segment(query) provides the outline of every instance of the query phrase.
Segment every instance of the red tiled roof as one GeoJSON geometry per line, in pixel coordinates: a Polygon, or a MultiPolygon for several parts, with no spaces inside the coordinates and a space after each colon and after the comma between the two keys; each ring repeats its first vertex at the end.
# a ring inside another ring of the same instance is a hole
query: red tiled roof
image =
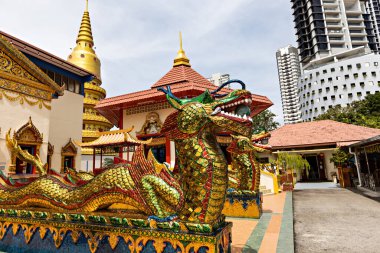
{"type": "MultiPolygon", "coordinates": [[[[99,112],[116,125],[119,119],[120,114],[120,110],[141,105],[152,104],[166,101],[166,97],[164,93],[156,90],[158,87],[170,85],[173,94],[180,98],[185,96],[192,97],[199,95],[207,89],[211,91],[218,88],[190,67],[181,65],[174,67],[149,89],[109,98],[101,100],[97,106],[95,107],[99,112]]],[[[252,98],[255,109],[251,115],[255,115],[266,109],[272,105],[272,103],[267,97],[253,94],[252,98]]],[[[233,90],[225,88],[221,92],[230,92],[233,90]]]]}
{"type": "Polygon", "coordinates": [[[380,129],[371,128],[338,122],[330,120],[323,120],[319,121],[306,122],[286,125],[271,132],[271,136],[268,143],[275,149],[291,148],[295,147],[318,146],[336,145],[340,146],[346,143],[348,145],[353,142],[373,137],[380,134],[380,129]]]}
{"type": "Polygon", "coordinates": [[[190,82],[197,83],[201,85],[213,87],[211,88],[215,90],[215,86],[205,78],[197,72],[192,69],[192,68],[188,66],[180,65],[181,66],[176,66],[172,68],[172,69],[153,85],[152,84],[151,88],[157,88],[163,86],[170,85],[181,82],[190,82]]]}

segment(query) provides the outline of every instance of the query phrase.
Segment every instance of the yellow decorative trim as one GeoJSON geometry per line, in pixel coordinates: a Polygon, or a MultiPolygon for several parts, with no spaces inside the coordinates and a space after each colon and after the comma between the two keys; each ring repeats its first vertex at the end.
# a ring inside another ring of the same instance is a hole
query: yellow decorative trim
{"type": "Polygon", "coordinates": [[[84,98],[84,105],[94,105],[95,106],[99,101],[88,98],[84,98]]]}
{"type": "Polygon", "coordinates": [[[152,138],[152,142],[149,144],[146,145],[148,146],[152,146],[165,145],[166,143],[166,137],[162,137],[158,138],[152,138]]]}
{"type": "MultiPolygon", "coordinates": [[[[8,100],[12,102],[16,102],[18,101],[21,105],[25,102],[31,106],[36,106],[37,104],[40,109],[41,109],[44,107],[49,110],[51,110],[51,104],[46,101],[42,99],[32,100],[27,96],[23,94],[19,94],[15,92],[0,89],[0,100],[4,97],[8,100]],[[11,93],[13,95],[11,95],[7,93],[11,93]]],[[[34,99],[37,99],[33,97],[31,97],[34,99]]]]}
{"type": "Polygon", "coordinates": [[[86,130],[82,130],[82,138],[98,138],[100,134],[100,132],[96,131],[86,130]]]}
{"type": "Polygon", "coordinates": [[[17,80],[13,81],[12,78],[6,79],[1,78],[1,75],[2,77],[4,73],[0,73],[0,88],[1,88],[12,91],[18,93],[19,93],[46,100],[47,101],[51,101],[52,97],[52,91],[47,91],[42,89],[38,87],[33,87],[28,84],[24,84],[27,82],[21,82],[17,80]]]}
{"type": "Polygon", "coordinates": [[[89,90],[95,91],[102,94],[104,98],[106,95],[106,91],[105,89],[101,87],[88,82],[87,81],[84,85],[85,91],[86,93],[86,89],[89,90]]]}
{"type": "MultiPolygon", "coordinates": [[[[7,53],[7,56],[11,58],[13,62],[18,64],[22,69],[32,75],[32,79],[37,79],[42,83],[48,86],[53,90],[57,92],[59,95],[63,95],[64,87],[61,87],[56,83],[49,77],[30,60],[13,45],[7,40],[4,36],[0,35],[0,50],[7,53]]],[[[0,64],[7,66],[3,56],[0,60],[0,64]]],[[[18,72],[15,73],[11,71],[12,73],[17,75],[18,72]]]]}
{"type": "Polygon", "coordinates": [[[95,121],[100,123],[101,122],[105,123],[110,126],[111,126],[112,128],[113,124],[109,122],[106,118],[100,115],[95,115],[84,113],[83,116],[83,120],[86,121],[95,121]]]}

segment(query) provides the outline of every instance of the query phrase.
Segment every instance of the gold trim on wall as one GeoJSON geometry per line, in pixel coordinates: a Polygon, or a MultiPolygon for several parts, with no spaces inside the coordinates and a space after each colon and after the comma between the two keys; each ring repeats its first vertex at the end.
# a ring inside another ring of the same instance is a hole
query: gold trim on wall
{"type": "MultiPolygon", "coordinates": [[[[0,100],[4,98],[3,97],[12,102],[18,102],[22,105],[25,101],[28,105],[33,106],[34,106],[38,105],[39,109],[46,108],[47,110],[51,110],[51,107],[50,102],[45,101],[45,100],[27,96],[28,95],[21,94],[14,92],[5,90],[0,88],[0,100]],[[8,94],[11,93],[12,95],[8,94]],[[36,99],[38,100],[33,100],[36,99]]],[[[1,84],[1,79],[0,82],[1,84]]]]}
{"type": "MultiPolygon", "coordinates": [[[[13,137],[21,147],[21,145],[26,145],[35,146],[36,148],[36,155],[40,156],[40,148],[43,142],[43,136],[33,123],[31,117],[29,117],[29,121],[20,128],[14,133],[13,137]]],[[[11,163],[12,163],[9,167],[9,173],[13,175],[16,171],[16,161],[17,157],[16,154],[12,153],[11,156],[11,163]]]]}

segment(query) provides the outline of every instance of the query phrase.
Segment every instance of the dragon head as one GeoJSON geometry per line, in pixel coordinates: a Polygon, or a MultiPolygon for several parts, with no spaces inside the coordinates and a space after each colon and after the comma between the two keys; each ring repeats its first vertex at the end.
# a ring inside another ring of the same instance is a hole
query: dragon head
{"type": "Polygon", "coordinates": [[[169,85],[166,90],[162,88],[157,89],[164,92],[169,102],[178,111],[166,119],[162,132],[169,132],[176,128],[182,133],[189,134],[196,134],[205,126],[211,124],[222,130],[227,131],[250,138],[252,131],[252,118],[250,117],[252,109],[252,96],[250,92],[245,89],[245,84],[238,80],[232,80],[223,84],[214,91],[210,92],[207,90],[199,96],[192,98],[181,99],[176,97],[171,91],[169,85]],[[243,89],[235,90],[227,94],[217,94],[223,87],[232,82],[237,82],[241,84],[243,89]]]}
{"type": "Polygon", "coordinates": [[[255,151],[255,147],[253,143],[250,138],[243,136],[239,136],[231,135],[232,139],[232,141],[230,145],[228,146],[227,151],[231,153],[235,153],[239,154],[244,153],[248,153],[254,151],[255,151]]]}

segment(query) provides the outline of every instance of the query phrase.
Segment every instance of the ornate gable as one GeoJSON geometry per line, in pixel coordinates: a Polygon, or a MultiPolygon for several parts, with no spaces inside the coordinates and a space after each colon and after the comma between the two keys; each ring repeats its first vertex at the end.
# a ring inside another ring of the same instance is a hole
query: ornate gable
{"type": "Polygon", "coordinates": [[[21,127],[18,131],[14,133],[14,138],[20,143],[42,143],[43,141],[43,133],[42,135],[33,123],[31,118],[30,116],[28,123],[27,123],[21,127]]]}
{"type": "Polygon", "coordinates": [[[61,154],[64,155],[71,155],[75,156],[77,153],[77,149],[71,138],[70,138],[69,142],[63,147],[62,148],[61,154]]]}
{"type": "Polygon", "coordinates": [[[34,81],[38,82],[39,81],[28,72],[24,69],[18,63],[13,60],[1,49],[0,50],[0,70],[16,76],[34,81]]]}
{"type": "Polygon", "coordinates": [[[50,101],[53,93],[57,93],[62,95],[64,91],[64,87],[61,87],[51,79],[22,53],[8,41],[4,36],[0,35],[0,91],[3,90],[36,98],[50,101]]]}

